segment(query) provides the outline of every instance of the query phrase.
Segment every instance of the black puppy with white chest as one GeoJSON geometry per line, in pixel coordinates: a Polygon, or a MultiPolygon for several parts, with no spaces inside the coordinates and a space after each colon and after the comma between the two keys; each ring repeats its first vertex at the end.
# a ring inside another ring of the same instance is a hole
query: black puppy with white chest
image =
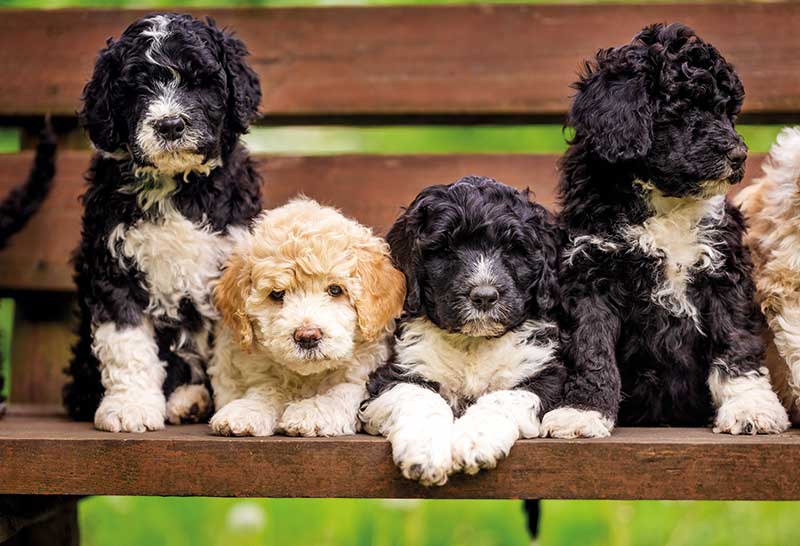
{"type": "Polygon", "coordinates": [[[734,126],[745,94],[737,74],[716,49],[682,24],[648,26],[627,45],[600,51],[576,86],[577,92],[568,119],[576,134],[562,162],[561,217],[570,237],[563,257],[562,281],[565,316],[562,326],[565,361],[569,370],[563,406],[544,417],[543,431],[553,437],[607,437],[615,424],[707,426],[713,422],[716,431],[734,433],[778,433],[788,426],[786,414],[770,387],[767,371],[762,366],[761,318],[755,305],[750,258],[742,243],[744,224],[740,211],[725,199],[727,189],[742,180],[747,149],[734,126]]]}
{"type": "Polygon", "coordinates": [[[370,398],[361,409],[366,431],[386,436],[392,444],[394,460],[406,477],[428,485],[443,485],[452,472],[476,473],[483,468],[493,468],[509,451],[517,439],[539,436],[540,417],[558,401],[565,372],[559,357],[558,329],[555,320],[558,303],[558,229],[546,209],[529,201],[528,195],[488,178],[466,177],[451,185],[432,186],[421,192],[392,228],[387,237],[396,266],[406,275],[407,289],[404,313],[396,333],[394,355],[389,363],[372,374],[368,384],[370,398]]]}
{"type": "Polygon", "coordinates": [[[111,431],[138,432],[163,428],[166,420],[175,423],[202,419],[211,408],[205,371],[210,349],[210,330],[217,316],[209,293],[230,247],[232,232],[244,228],[261,209],[260,181],[248,153],[238,140],[256,114],[261,95],[257,76],[245,62],[247,52],[242,42],[216,27],[212,21],[202,22],[188,15],[163,14],[140,18],[101,51],[92,76],[84,91],[82,121],[97,151],[88,175],[89,187],[83,198],[82,241],[74,259],[81,314],[79,338],[70,367],[71,382],[64,389],[65,404],[71,417],[94,420],[96,428],[111,431]]]}

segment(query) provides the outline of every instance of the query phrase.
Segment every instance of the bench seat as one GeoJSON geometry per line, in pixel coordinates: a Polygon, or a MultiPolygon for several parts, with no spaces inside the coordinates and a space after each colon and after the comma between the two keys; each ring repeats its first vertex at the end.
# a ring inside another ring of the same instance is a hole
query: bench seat
{"type": "Polygon", "coordinates": [[[383,439],[366,435],[337,438],[225,438],[212,435],[206,425],[186,425],[141,435],[115,434],[93,430],[91,423],[72,423],[53,408],[15,405],[0,426],[0,494],[215,496],[250,497],[479,498],[617,499],[800,500],[800,429],[776,436],[722,436],[700,428],[619,428],[610,438],[594,440],[522,440],[496,470],[473,476],[456,475],[444,488],[426,488],[403,478],[392,462],[390,445],[383,439]]]}

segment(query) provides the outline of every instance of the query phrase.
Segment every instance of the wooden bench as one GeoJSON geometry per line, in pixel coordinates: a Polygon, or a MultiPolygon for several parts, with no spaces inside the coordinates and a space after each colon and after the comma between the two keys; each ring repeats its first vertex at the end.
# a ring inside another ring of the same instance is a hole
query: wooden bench
{"type": "MultiPolygon", "coordinates": [[[[716,435],[705,429],[619,429],[610,439],[585,441],[523,440],[497,470],[472,477],[457,476],[444,488],[426,489],[401,478],[391,462],[389,445],[382,439],[363,436],[334,439],[231,439],[211,436],[205,426],[182,426],[143,435],[116,435],[94,431],[90,424],[68,422],[57,410],[72,338],[74,298],[69,257],[78,240],[81,209],[77,200],[91,152],[75,121],[78,99],[100,47],[144,11],[3,11],[0,20],[0,125],[21,127],[25,151],[0,156],[0,194],[8,191],[29,167],[35,135],[44,113],[52,113],[63,137],[54,190],[39,214],[0,257],[0,289],[16,299],[10,414],[0,422],[0,495],[199,495],[206,496],[669,499],[800,499],[800,435],[796,430],[777,437],[736,437],[716,435]]],[[[800,5],[780,3],[666,6],[505,6],[227,10],[209,12],[219,23],[234,28],[247,43],[264,86],[264,125],[561,124],[580,62],[600,48],[625,42],[646,23],[677,20],[692,25],[739,67],[748,95],[741,123],[793,123],[800,118],[800,5]]],[[[486,174],[519,186],[531,186],[540,201],[553,206],[557,157],[550,155],[345,155],[325,157],[263,156],[265,203],[276,206],[299,191],[337,207],[383,233],[412,196],[427,184],[448,182],[466,174],[486,174]]],[[[26,525],[46,518],[50,529],[74,544],[75,509],[57,496],[43,511],[0,516],[0,541],[26,525]]],[[[754,154],[749,161],[748,180],[759,173],[762,155],[754,154]]],[[[16,537],[17,544],[36,543],[39,533],[16,537]]]]}

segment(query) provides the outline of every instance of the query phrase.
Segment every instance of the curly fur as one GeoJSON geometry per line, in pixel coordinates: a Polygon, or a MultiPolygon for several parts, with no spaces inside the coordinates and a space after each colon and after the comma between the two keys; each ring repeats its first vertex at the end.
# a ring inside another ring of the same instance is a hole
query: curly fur
{"type": "Polygon", "coordinates": [[[64,403],[71,417],[86,420],[94,418],[97,428],[115,431],[139,431],[163,428],[165,419],[174,423],[201,420],[210,408],[207,389],[181,387],[207,384],[205,369],[210,350],[210,331],[217,314],[210,300],[210,289],[231,246],[230,236],[247,225],[261,209],[260,181],[250,157],[238,140],[256,114],[261,94],[258,79],[245,62],[246,50],[241,42],[209,21],[203,22],[186,15],[157,14],[136,21],[100,52],[92,77],[84,91],[81,119],[97,151],[87,177],[89,185],[83,199],[82,240],[74,258],[80,307],[79,339],[68,372],[72,379],[64,390],[64,403]],[[182,131],[171,135],[163,131],[164,122],[180,120],[182,131]]]}
{"type": "Polygon", "coordinates": [[[556,437],[607,436],[615,423],[645,425],[709,425],[717,413],[716,429],[734,433],[782,432],[786,425],[786,415],[771,392],[762,364],[761,317],[753,301],[750,256],[741,241],[745,226],[740,211],[724,199],[727,188],[743,179],[745,147],[734,126],[745,92],[734,69],[716,49],[682,24],[645,27],[630,44],[600,51],[581,77],[568,119],[576,133],[562,161],[561,219],[570,237],[564,255],[562,275],[565,315],[562,326],[565,361],[569,369],[563,406],[544,418],[544,432],[556,437]]]}
{"type": "Polygon", "coordinates": [[[753,256],[758,300],[774,335],[774,343],[779,355],[767,361],[778,391],[794,422],[800,424],[800,248],[798,244],[800,233],[800,195],[800,128],[786,128],[779,135],[764,166],[764,175],[736,196],[750,225],[745,240],[753,256]]]}
{"type": "Polygon", "coordinates": [[[282,207],[264,213],[256,220],[251,233],[239,240],[214,294],[222,316],[217,347],[209,370],[218,411],[210,423],[217,434],[264,436],[279,431],[292,435],[331,436],[356,433],[361,427],[356,415],[360,404],[366,397],[367,375],[388,359],[390,336],[403,305],[405,290],[403,274],[393,267],[387,244],[368,229],[342,216],[338,211],[306,199],[297,199],[282,207]],[[318,328],[321,337],[314,346],[304,346],[296,336],[300,330],[318,328]]]}
{"type": "Polygon", "coordinates": [[[367,432],[385,435],[391,441],[394,459],[405,476],[427,485],[443,485],[451,473],[461,471],[472,474],[495,466],[509,451],[518,437],[538,437],[540,416],[558,401],[565,370],[560,362],[556,319],[559,302],[558,257],[560,234],[550,214],[542,207],[529,201],[529,195],[488,178],[466,177],[451,185],[433,186],[421,192],[387,234],[395,263],[404,272],[408,288],[403,317],[396,333],[395,353],[392,360],[372,374],[368,386],[370,398],[361,411],[367,432]],[[487,306],[477,295],[493,290],[496,299],[487,306]]]}

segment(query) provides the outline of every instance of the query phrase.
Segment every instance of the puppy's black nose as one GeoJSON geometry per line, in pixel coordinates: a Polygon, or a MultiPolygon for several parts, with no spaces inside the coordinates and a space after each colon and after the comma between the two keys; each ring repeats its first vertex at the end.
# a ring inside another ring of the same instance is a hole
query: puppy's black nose
{"type": "Polygon", "coordinates": [[[318,345],[322,337],[322,331],[316,327],[302,327],[295,330],[293,336],[294,341],[301,347],[308,350],[312,349],[318,345]]]}
{"type": "Polygon", "coordinates": [[[184,120],[179,117],[168,117],[155,122],[154,127],[157,133],[163,138],[170,141],[179,139],[183,134],[186,127],[184,120]]]}
{"type": "Polygon", "coordinates": [[[469,296],[472,303],[476,308],[482,311],[487,311],[495,305],[499,296],[497,289],[491,286],[481,285],[471,289],[469,296]]]}
{"type": "Polygon", "coordinates": [[[727,153],[727,157],[729,161],[734,168],[740,167],[745,161],[747,157],[747,147],[743,145],[738,145],[727,153]]]}

